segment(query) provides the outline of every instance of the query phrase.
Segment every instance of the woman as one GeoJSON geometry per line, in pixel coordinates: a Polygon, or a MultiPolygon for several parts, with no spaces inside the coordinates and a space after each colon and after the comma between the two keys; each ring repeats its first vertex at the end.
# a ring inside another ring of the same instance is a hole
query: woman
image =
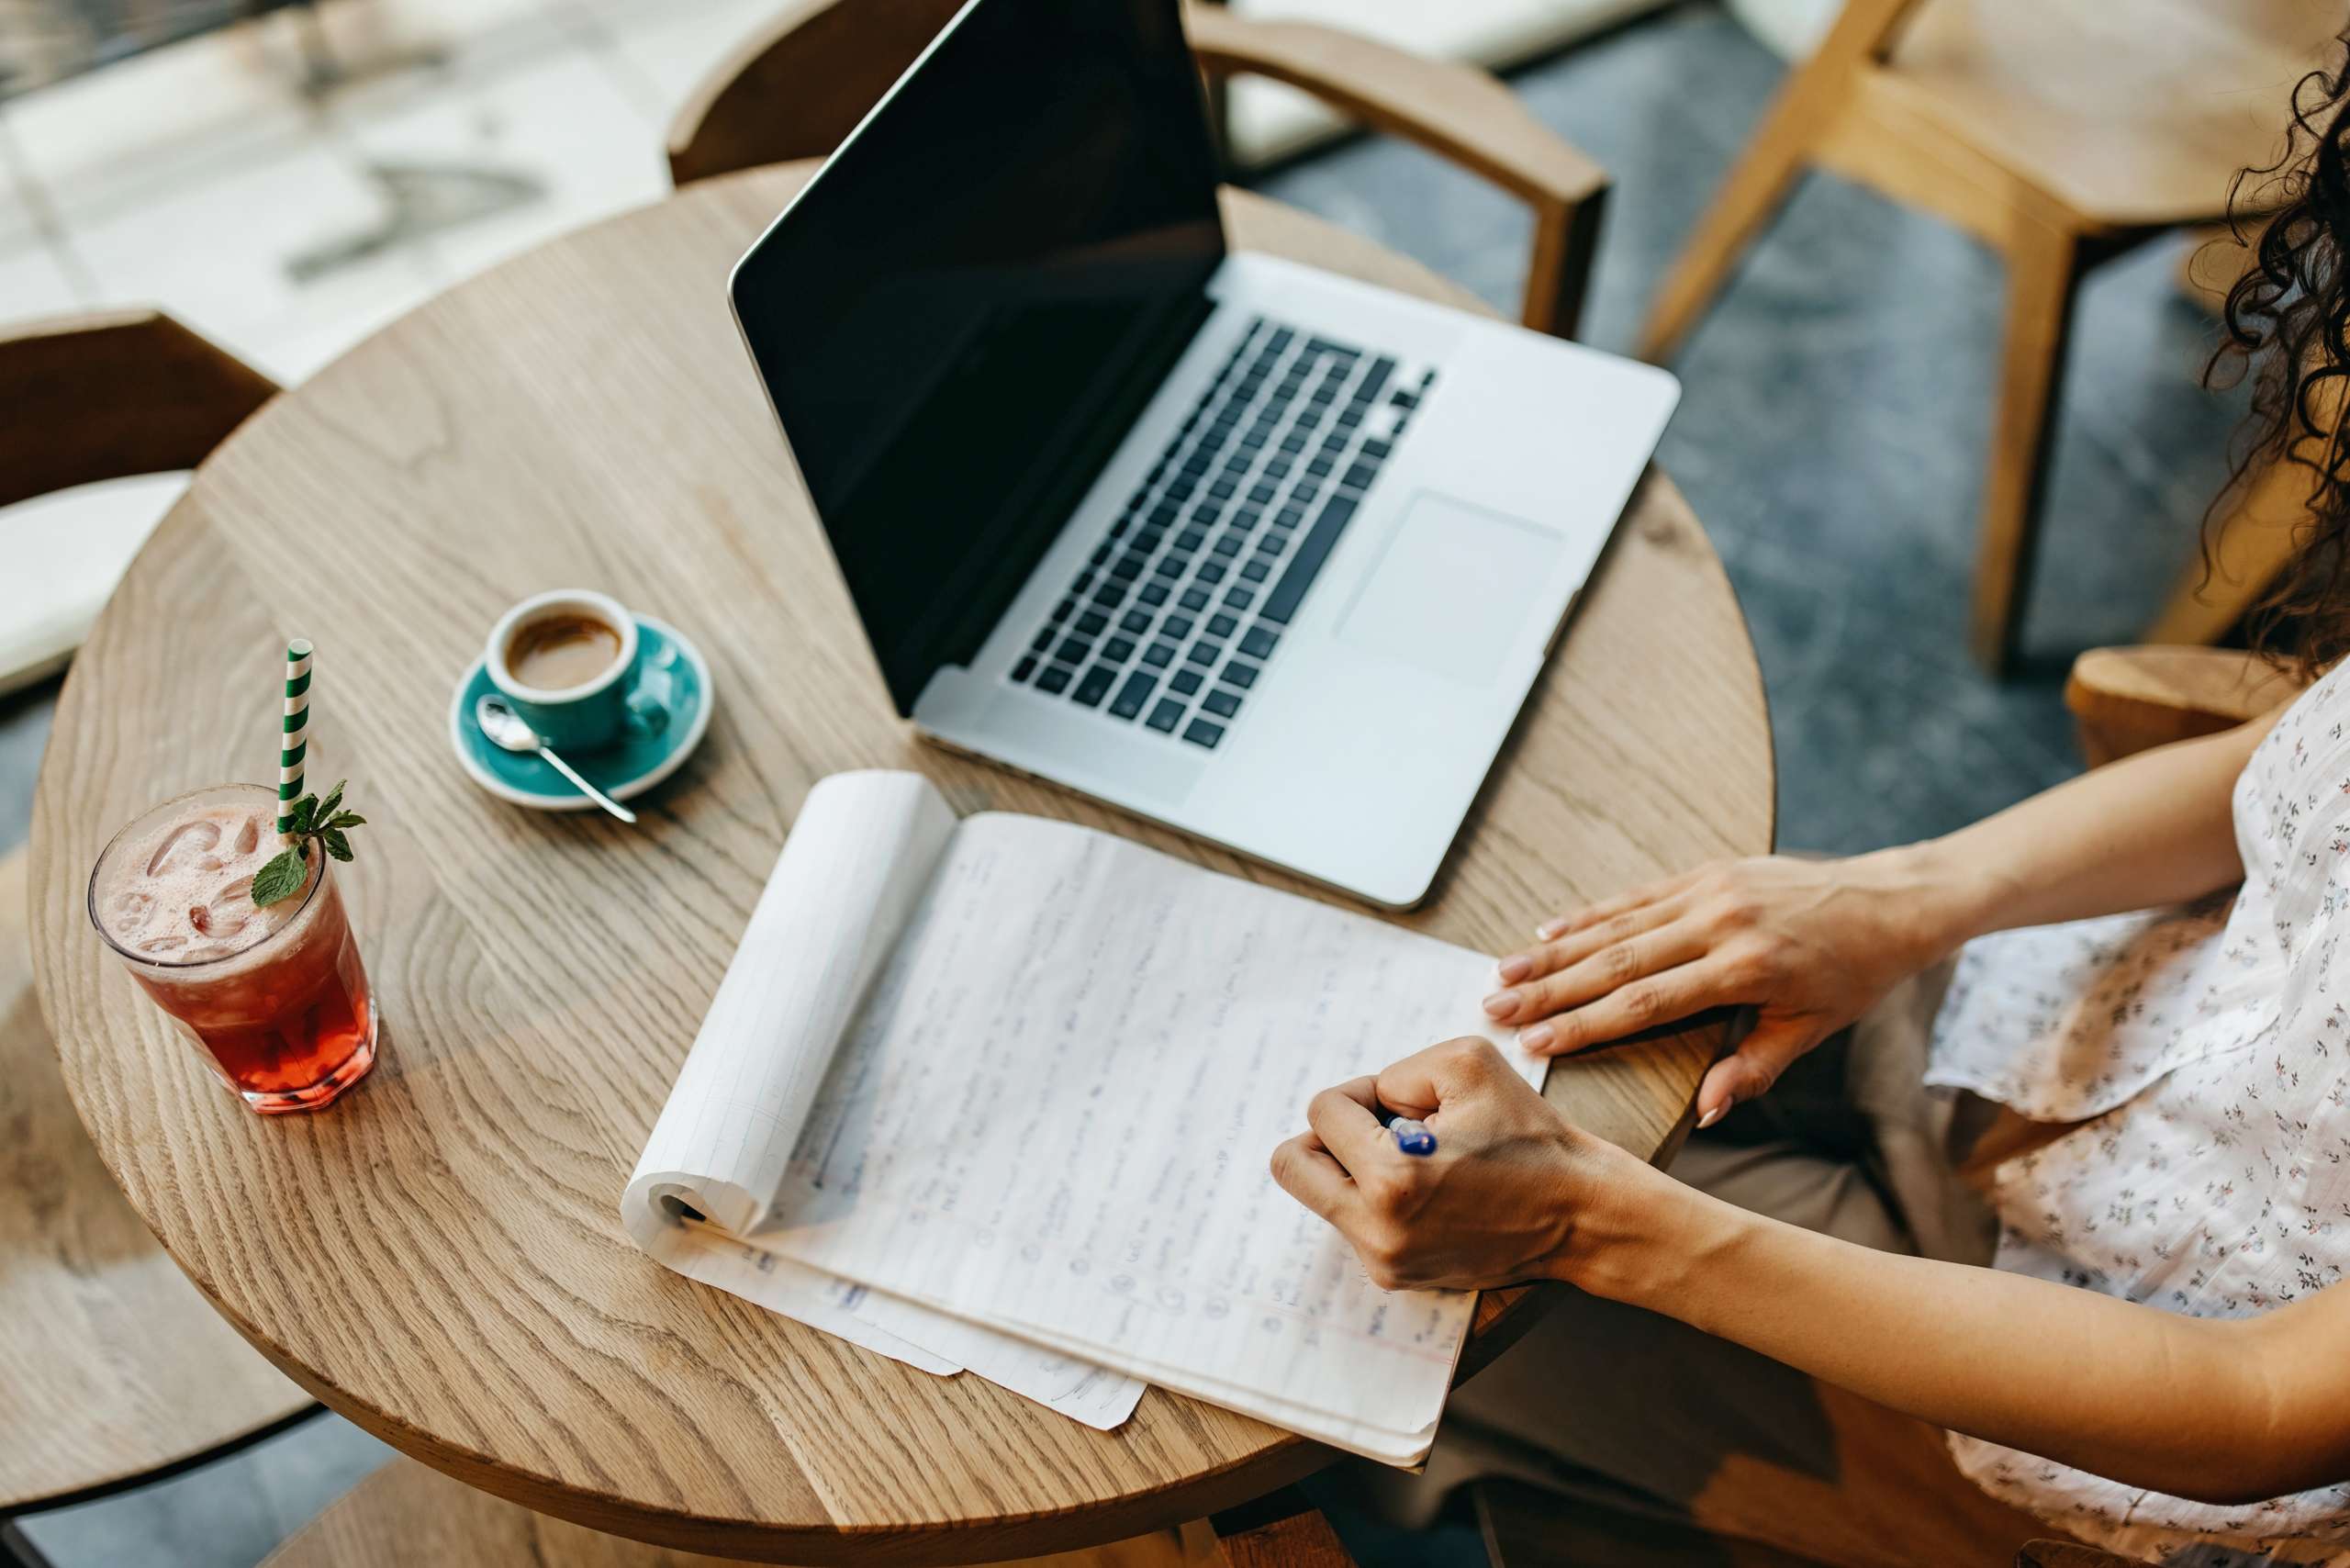
{"type": "Polygon", "coordinates": [[[2262,355],[2254,458],[2311,465],[2315,529],[2289,601],[2307,689],[2287,707],[2236,730],[2152,751],[2069,782],[1947,838],[1836,862],[1763,858],[1705,868],[1548,922],[1530,949],[1505,959],[1487,1011],[1533,1051],[1561,1055],[1711,1006],[1752,1006],[1754,1027],[1702,1082],[1696,1137],[1673,1178],[1574,1129],[1478,1041],[1443,1045],[1318,1096],[1273,1167],[1284,1188],[1342,1230],[1382,1285],[1479,1286],[1552,1277],[1583,1291],[1457,1397],[1430,1469],[1438,1478],[1498,1468],[1544,1480],[1595,1470],[1651,1492],[1685,1497],[1705,1474],[1676,1449],[1756,1414],[1740,1397],[1774,1361],[1946,1428],[1957,1467],[1986,1491],[2060,1529],[2148,1561],[2350,1562],[2350,675],[2336,660],[2350,645],[2350,461],[2329,421],[2350,362],[2349,68],[2303,83],[2288,201],[2227,306],[2232,342],[2262,355]],[[1380,1104],[1428,1121],[1441,1143],[1434,1159],[1403,1157],[1371,1114],[1380,1104]],[[1612,1301],[1700,1329],[1658,1337],[1612,1301]],[[1676,1377],[1695,1414],[1653,1397],[1676,1377]]]}

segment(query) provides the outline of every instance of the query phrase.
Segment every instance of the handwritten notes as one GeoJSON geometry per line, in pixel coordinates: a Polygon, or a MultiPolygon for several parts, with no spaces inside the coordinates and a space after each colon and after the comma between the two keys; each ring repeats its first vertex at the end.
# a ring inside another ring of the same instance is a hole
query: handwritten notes
{"type": "Polygon", "coordinates": [[[1415,1458],[1425,1450],[1467,1328],[1472,1301],[1462,1294],[1377,1291],[1335,1232],[1273,1185],[1266,1163],[1315,1091],[1438,1039],[1479,1031],[1491,960],[1367,918],[1214,874],[1097,833],[1033,818],[985,814],[963,822],[818,1093],[760,1240],[788,1257],[1382,1458],[1415,1458]]]}
{"type": "Polygon", "coordinates": [[[1472,1311],[1466,1294],[1376,1290],[1335,1232],[1277,1189],[1266,1163],[1315,1091],[1443,1037],[1491,1032],[1479,1008],[1491,960],[1374,920],[1214,874],[1100,833],[1033,818],[987,813],[960,822],[916,775],[838,775],[811,792],[622,1202],[632,1234],[668,1266],[927,1371],[969,1370],[1097,1427],[1123,1422],[1148,1380],[1391,1462],[1415,1462],[1428,1445],[1472,1311]]]}

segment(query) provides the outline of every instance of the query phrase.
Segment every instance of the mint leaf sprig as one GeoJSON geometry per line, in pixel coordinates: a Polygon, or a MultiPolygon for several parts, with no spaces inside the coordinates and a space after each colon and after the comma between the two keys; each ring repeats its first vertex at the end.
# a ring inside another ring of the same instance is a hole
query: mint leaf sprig
{"type": "Polygon", "coordinates": [[[364,824],[366,819],[356,812],[341,809],[346,780],[338,782],[323,800],[314,793],[306,795],[295,803],[291,813],[293,844],[264,865],[253,879],[252,898],[255,907],[266,907],[298,892],[308,880],[307,846],[314,839],[328,857],[347,863],[353,857],[345,830],[364,824]]]}

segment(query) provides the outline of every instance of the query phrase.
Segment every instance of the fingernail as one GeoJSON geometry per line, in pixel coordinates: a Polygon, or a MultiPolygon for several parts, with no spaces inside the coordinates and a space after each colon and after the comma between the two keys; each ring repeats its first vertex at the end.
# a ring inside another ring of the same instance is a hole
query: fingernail
{"type": "Polygon", "coordinates": [[[1546,941],[1554,939],[1563,932],[1567,924],[1566,920],[1562,917],[1546,922],[1536,927],[1535,934],[1539,939],[1546,941]]]}
{"type": "Polygon", "coordinates": [[[1526,955],[1514,955],[1502,959],[1498,966],[1498,977],[1505,984],[1513,984],[1527,978],[1531,969],[1531,959],[1526,955]]]}
{"type": "Polygon", "coordinates": [[[1703,1114],[1695,1123],[1697,1129],[1702,1130],[1709,1127],[1720,1120],[1729,1108],[1728,1103],[1723,1103],[1703,1114]]]}
{"type": "Polygon", "coordinates": [[[1555,1030],[1551,1025],[1546,1022],[1533,1025],[1520,1031],[1517,1037],[1519,1045],[1528,1050],[1538,1051],[1546,1049],[1553,1044],[1555,1037],[1555,1030]]]}
{"type": "Polygon", "coordinates": [[[1498,1019],[1504,1017],[1516,1011],[1520,1000],[1519,993],[1514,990],[1504,990],[1488,996],[1483,1002],[1483,1006],[1489,1015],[1498,1019]]]}

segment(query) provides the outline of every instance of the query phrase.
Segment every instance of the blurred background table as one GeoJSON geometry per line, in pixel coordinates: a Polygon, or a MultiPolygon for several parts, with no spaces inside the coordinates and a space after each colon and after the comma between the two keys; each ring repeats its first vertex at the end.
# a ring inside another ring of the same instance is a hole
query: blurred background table
{"type": "MultiPolygon", "coordinates": [[[[33,958],[71,1090],[109,1169],[190,1277],[241,1332],[301,1384],[386,1441],[485,1489],[595,1527],[705,1551],[798,1562],[981,1560],[1094,1543],[1232,1505],[1309,1472],[1330,1455],[1285,1433],[1155,1390],[1119,1431],[1098,1434],[970,1377],[937,1381],[672,1275],[633,1250],[617,1222],[616,1200],[800,800],[819,777],[849,767],[919,767],[963,811],[1013,808],[1097,824],[1231,873],[1289,886],[1280,874],[915,741],[893,714],[728,317],[722,285],[732,262],[807,174],[803,164],[721,179],[529,252],[408,315],[263,411],[202,467],[102,617],[62,695],[36,803],[31,863],[33,958]],[[263,1122],[229,1100],[88,933],[82,886],[106,834],[151,801],[195,784],[267,771],[277,654],[289,632],[320,643],[311,757],[322,783],[348,774],[370,838],[346,883],[384,1016],[384,1054],[372,1079],[327,1114],[263,1122]],[[448,753],[447,699],[498,610],[530,590],[569,580],[599,585],[694,633],[715,664],[719,716],[699,755],[645,806],[643,826],[517,812],[475,790],[448,753]]],[[[1573,899],[1772,841],[1774,769],[1760,678],[1734,597],[1705,534],[1667,478],[1650,476],[1416,927],[1494,951],[1573,899]]],[[[1703,1027],[1560,1065],[1548,1092],[1580,1120],[1651,1159],[1674,1146],[1718,1032],[1703,1027]]],[[[1236,241],[1481,309],[1419,265],[1289,209],[1234,192],[1226,209],[1236,241]]],[[[1526,1317],[1515,1291],[1487,1301],[1472,1357],[1488,1357],[1526,1317]]]]}

